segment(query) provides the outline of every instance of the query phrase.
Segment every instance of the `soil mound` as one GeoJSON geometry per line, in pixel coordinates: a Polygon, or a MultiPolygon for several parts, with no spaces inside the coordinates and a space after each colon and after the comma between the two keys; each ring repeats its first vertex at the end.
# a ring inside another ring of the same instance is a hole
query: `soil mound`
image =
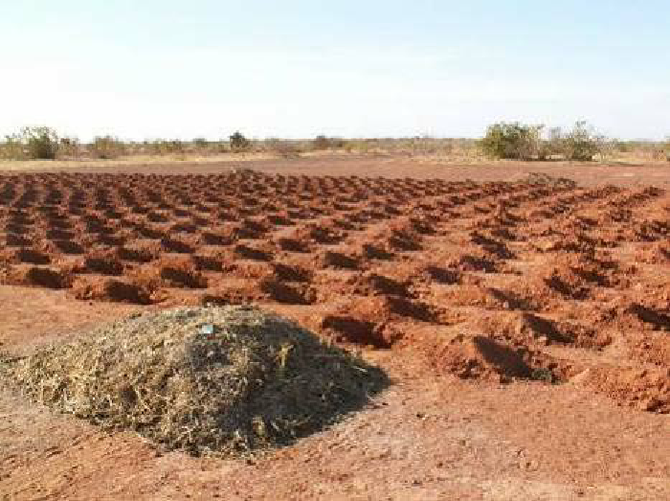
{"type": "Polygon", "coordinates": [[[69,278],[59,271],[47,267],[33,266],[17,268],[10,271],[7,283],[11,284],[42,287],[52,289],[62,289],[67,287],[69,278]]]}
{"type": "Polygon", "coordinates": [[[151,299],[150,294],[137,285],[113,278],[101,277],[94,278],[80,278],[76,280],[70,292],[75,298],[85,300],[102,300],[135,304],[151,304],[151,299]]]}
{"type": "Polygon", "coordinates": [[[484,336],[476,336],[472,337],[456,336],[434,358],[436,365],[447,371],[465,379],[475,378],[493,380],[501,382],[508,382],[517,378],[531,378],[533,371],[524,358],[524,352],[516,350],[511,347],[484,336]]]}
{"type": "Polygon", "coordinates": [[[181,308],[137,315],[101,328],[68,344],[51,347],[25,358],[6,363],[5,370],[30,396],[62,412],[70,413],[112,430],[133,430],[169,449],[183,449],[193,454],[243,455],[255,450],[286,444],[300,437],[323,428],[343,415],[364,405],[369,395],[383,389],[389,383],[382,372],[338,349],[325,345],[313,334],[282,318],[248,307],[222,307],[218,308],[181,308]]]}
{"type": "Polygon", "coordinates": [[[600,366],[588,369],[582,373],[574,377],[572,381],[578,384],[583,384],[598,393],[604,394],[616,401],[642,410],[664,414],[670,413],[670,370],[666,368],[643,369],[600,366]]]}
{"type": "MultiPolygon", "coordinates": [[[[446,336],[464,332],[464,341],[454,342],[435,366],[470,378],[565,380],[606,360],[624,370],[668,370],[670,347],[670,291],[668,287],[670,191],[657,188],[577,187],[573,181],[528,171],[505,182],[446,181],[348,176],[274,175],[242,170],[210,175],[38,174],[0,177],[0,284],[58,289],[81,300],[192,306],[262,304],[310,324],[324,338],[359,347],[442,352],[446,336]]],[[[587,389],[614,388],[605,392],[617,401],[632,393],[628,388],[654,387],[663,377],[641,377],[630,383],[608,375],[604,384],[593,384],[587,389]]],[[[641,397],[650,412],[666,412],[665,396],[657,402],[641,397]]]]}

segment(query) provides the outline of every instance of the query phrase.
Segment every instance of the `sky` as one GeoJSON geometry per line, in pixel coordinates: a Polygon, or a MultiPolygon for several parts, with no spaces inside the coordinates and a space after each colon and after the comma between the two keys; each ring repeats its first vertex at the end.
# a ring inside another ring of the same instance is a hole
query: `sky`
{"type": "Polygon", "coordinates": [[[28,125],[49,125],[64,134],[85,140],[110,133],[123,139],[190,138],[220,139],[239,129],[250,137],[308,138],[320,134],[345,137],[400,137],[422,135],[441,137],[480,137],[488,124],[499,121],[518,121],[564,127],[584,118],[609,137],[661,139],[670,134],[670,2],[659,0],[464,1],[396,0],[286,0],[280,1],[176,0],[4,0],[0,6],[0,135],[28,125]]]}

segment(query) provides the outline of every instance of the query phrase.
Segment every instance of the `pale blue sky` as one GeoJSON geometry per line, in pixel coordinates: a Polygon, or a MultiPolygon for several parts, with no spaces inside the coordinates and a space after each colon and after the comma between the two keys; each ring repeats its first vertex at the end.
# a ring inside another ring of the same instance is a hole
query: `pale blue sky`
{"type": "Polygon", "coordinates": [[[320,133],[344,136],[404,136],[420,134],[455,137],[480,137],[488,123],[504,119],[566,126],[583,117],[608,135],[624,138],[661,138],[670,133],[670,2],[663,0],[558,1],[516,0],[500,1],[358,0],[320,1],[131,0],[5,0],[0,7],[0,46],[4,47],[0,72],[0,133],[8,133],[23,125],[47,124],[83,139],[107,133],[135,139],[166,137],[221,137],[238,128],[250,136],[310,137],[320,133]]]}

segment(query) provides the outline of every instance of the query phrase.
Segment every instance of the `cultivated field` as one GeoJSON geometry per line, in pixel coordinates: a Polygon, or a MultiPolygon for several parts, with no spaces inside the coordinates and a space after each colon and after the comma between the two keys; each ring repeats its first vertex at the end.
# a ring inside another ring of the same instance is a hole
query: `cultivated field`
{"type": "Polygon", "coordinates": [[[454,499],[580,499],[660,499],[670,494],[668,414],[670,410],[670,194],[666,189],[667,175],[659,169],[655,186],[582,185],[565,178],[519,172],[509,183],[483,177],[484,181],[429,178],[307,175],[256,168],[188,175],[58,172],[0,176],[0,279],[4,295],[15,296],[22,328],[0,322],[0,339],[11,353],[30,351],[37,338],[59,339],[58,333],[138,308],[160,308],[171,305],[260,304],[288,316],[327,339],[359,352],[388,371],[396,383],[376,405],[321,435],[248,465],[185,458],[176,453],[158,459],[135,437],[110,438],[73,419],[51,415],[6,392],[0,400],[0,414],[19,408],[0,431],[0,476],[0,492],[20,498],[60,499],[102,495],[93,480],[107,463],[109,475],[120,477],[139,467],[135,481],[107,481],[107,495],[127,498],[162,489],[160,498],[182,499],[190,486],[194,498],[253,499],[265,498],[390,499],[442,499],[439,493],[450,492],[454,499]],[[51,439],[56,457],[33,439],[16,439],[21,433],[45,434],[49,427],[60,429],[51,439]],[[38,327],[26,327],[27,304],[38,294],[50,294],[43,304],[32,304],[38,327]],[[382,482],[390,471],[398,480],[382,482]],[[164,486],[151,476],[161,472],[164,486]],[[49,316],[49,304],[61,305],[49,316]],[[64,464],[78,466],[66,474],[64,464]]]}

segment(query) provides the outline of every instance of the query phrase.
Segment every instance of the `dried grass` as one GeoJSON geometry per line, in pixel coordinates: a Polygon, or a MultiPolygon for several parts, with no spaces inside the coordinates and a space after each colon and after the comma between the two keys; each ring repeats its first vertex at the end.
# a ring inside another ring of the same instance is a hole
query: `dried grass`
{"type": "Polygon", "coordinates": [[[0,368],[32,398],[62,412],[70,413],[111,430],[133,430],[168,449],[182,449],[196,455],[240,456],[256,450],[288,444],[297,438],[322,429],[348,412],[362,407],[371,395],[385,387],[389,382],[381,371],[339,349],[324,345],[315,335],[282,318],[248,307],[224,307],[220,308],[182,308],[138,315],[100,328],[69,343],[50,347],[22,359],[5,359],[0,368]],[[215,334],[205,334],[202,327],[207,324],[215,325],[215,334]]]}

